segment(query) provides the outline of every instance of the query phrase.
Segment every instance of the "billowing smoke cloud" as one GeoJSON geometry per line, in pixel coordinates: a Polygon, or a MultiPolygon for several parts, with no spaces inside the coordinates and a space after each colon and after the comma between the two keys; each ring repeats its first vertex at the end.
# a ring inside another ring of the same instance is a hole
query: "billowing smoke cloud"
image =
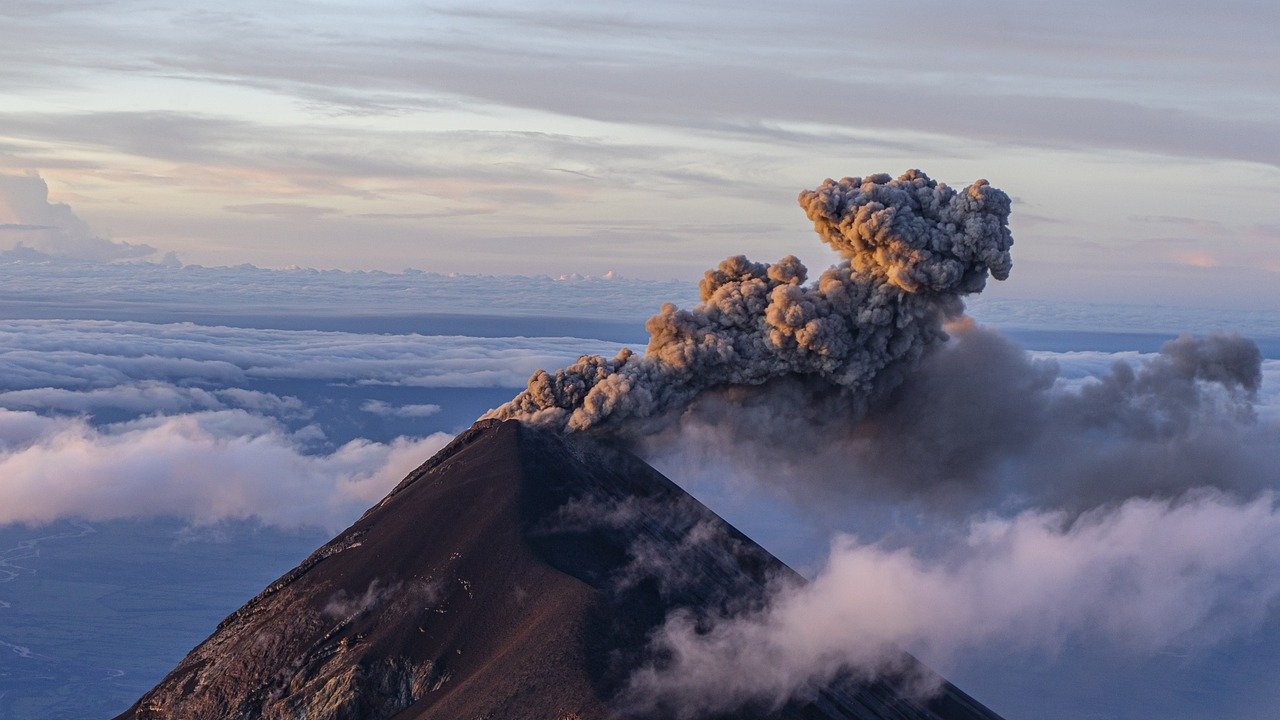
{"type": "Polygon", "coordinates": [[[848,406],[863,406],[896,385],[900,369],[908,368],[945,335],[940,324],[961,314],[963,295],[982,291],[988,275],[1004,280],[1010,271],[1009,197],[981,180],[959,192],[916,171],[910,171],[894,181],[886,174],[824,182],[817,190],[802,192],[800,202],[821,238],[847,259],[807,286],[807,268],[791,255],[770,266],[734,256],[706,273],[700,287],[702,304],[690,311],[667,305],[646,324],[651,337],[645,354],[638,356],[625,349],[612,359],[595,354],[553,374],[540,372],[531,377],[528,389],[490,415],[573,431],[591,430],[629,435],[682,408],[704,391],[725,386],[758,386],[783,377],[818,378],[848,406]]]}
{"type": "Polygon", "coordinates": [[[800,381],[776,383],[759,392],[720,391],[698,398],[673,428],[644,439],[645,453],[678,477],[705,474],[701,468],[729,466],[731,476],[769,485],[803,501],[825,505],[916,503],[927,511],[951,514],[1034,507],[1084,509],[1137,496],[1175,496],[1193,488],[1209,486],[1250,495],[1280,483],[1280,433],[1271,422],[1259,422],[1255,406],[1262,379],[1260,351],[1253,342],[1236,335],[1177,338],[1135,364],[1117,359],[1108,371],[1080,381],[1063,379],[1055,362],[1035,359],[1012,342],[967,320],[948,326],[952,337],[923,359],[899,387],[867,411],[846,406],[800,381]]]}
{"type": "Polygon", "coordinates": [[[50,203],[48,199],[48,186],[39,175],[0,175],[0,244],[11,241],[14,249],[8,252],[16,259],[31,259],[43,255],[93,261],[107,261],[148,256],[156,250],[148,245],[111,241],[93,233],[89,226],[66,203],[50,203]]]}
{"type": "Polygon", "coordinates": [[[331,530],[341,529],[450,439],[440,432],[422,439],[400,438],[386,445],[357,439],[326,455],[307,455],[303,450],[304,438],[288,433],[278,422],[237,409],[165,417],[161,416],[94,428],[81,419],[44,417],[0,408],[0,524],[18,522],[37,524],[68,516],[94,520],[171,515],[198,523],[252,517],[268,524],[290,527],[321,525],[331,530]]]}

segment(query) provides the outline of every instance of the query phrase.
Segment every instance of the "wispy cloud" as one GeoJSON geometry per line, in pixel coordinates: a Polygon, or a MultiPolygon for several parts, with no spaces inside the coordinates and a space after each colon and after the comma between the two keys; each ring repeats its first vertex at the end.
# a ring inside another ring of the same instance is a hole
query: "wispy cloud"
{"type": "MultiPolygon", "coordinates": [[[[947,107],[957,133],[969,136],[991,133],[1031,143],[1140,148],[1233,157],[1248,149],[1242,138],[1264,135],[1206,131],[1270,126],[1263,112],[1248,112],[1248,98],[1274,79],[1274,69],[1256,59],[1275,39],[1258,31],[1270,10],[1208,13],[1188,2],[1165,6],[1161,34],[1152,35],[1145,10],[1108,8],[1108,25],[1085,22],[1101,8],[1070,13],[1043,7],[1033,14],[1014,9],[966,12],[938,2],[927,8],[874,8],[856,24],[829,23],[831,8],[822,4],[786,12],[759,2],[737,7],[731,22],[724,13],[673,5],[637,15],[632,8],[611,3],[582,9],[509,7],[476,12],[441,9],[383,12],[384,22],[339,6],[289,18],[233,5],[217,13],[143,9],[128,1],[54,14],[33,13],[13,18],[7,60],[47,75],[121,72],[237,84],[303,98],[319,98],[364,111],[377,108],[448,107],[450,97],[617,122],[693,127],[703,120],[795,120],[849,124],[852,98],[857,98],[858,125],[883,128],[877,118],[893,118],[895,130],[916,117],[914,131],[936,132],[926,108],[947,107]],[[887,39],[909,35],[930,49],[930,65],[904,67],[891,59],[887,39]],[[62,38],[82,49],[73,62],[32,46],[34,38],[62,38]],[[1165,89],[1172,86],[1212,95],[1222,110],[1206,110],[1165,89]],[[171,36],[152,39],[145,56],[134,49],[149,23],[170,25],[171,36]],[[228,56],[218,50],[232,37],[250,51],[228,56]],[[856,76],[830,70],[841,60],[863,69],[856,76]],[[1221,72],[1232,67],[1251,67],[1224,85],[1221,72]],[[981,96],[955,90],[963,82],[988,88],[981,96]],[[960,62],[978,52],[988,61],[978,68],[960,62]],[[1134,77],[1162,77],[1162,85],[1136,84],[1134,77]],[[277,61],[267,64],[244,61],[265,52],[277,61]],[[565,87],[600,89],[593,93],[565,93],[565,87]],[[1004,32],[991,34],[996,11],[1004,32]],[[121,15],[137,18],[132,24],[112,20],[121,15]]],[[[1255,144],[1249,160],[1276,154],[1255,144]]]]}
{"type": "MultiPolygon", "coordinates": [[[[516,334],[589,335],[592,325],[561,322],[554,333],[539,327],[534,319],[575,318],[629,323],[642,335],[643,321],[659,310],[663,301],[696,301],[696,286],[688,283],[648,281],[625,277],[625,267],[613,275],[518,276],[446,274],[409,270],[397,273],[303,269],[276,270],[252,266],[206,267],[176,263],[140,263],[91,266],[11,253],[0,256],[0,316],[21,317],[144,319],[159,317],[198,319],[207,324],[245,322],[247,317],[285,319],[291,317],[404,318],[400,332],[413,332],[412,317],[435,315],[500,315],[526,318],[526,324],[512,323],[516,334]]],[[[481,330],[474,324],[459,324],[457,333],[493,334],[494,329],[481,330]]]]}
{"type": "Polygon", "coordinates": [[[231,205],[223,207],[226,211],[252,215],[267,215],[285,217],[316,217],[331,214],[338,212],[336,208],[316,206],[297,203],[256,203],[243,205],[231,205]]]}
{"type": "MultiPolygon", "coordinates": [[[[1280,157],[1276,119],[1263,102],[1275,85],[1275,38],[1262,31],[1274,10],[1259,5],[1209,12],[1186,1],[1163,5],[1157,34],[1147,6],[966,10],[943,3],[865,8],[855,23],[832,22],[843,10],[828,3],[783,10],[758,1],[723,9],[662,3],[639,10],[613,1],[572,10],[538,3],[470,10],[385,4],[373,11],[337,4],[289,14],[233,2],[215,12],[113,1],[14,13],[0,32],[0,83],[21,99],[3,113],[0,166],[37,169],[90,199],[118,238],[178,251],[202,262],[401,267],[419,262],[459,271],[603,272],[612,258],[625,257],[651,278],[691,273],[726,254],[747,250],[782,256],[787,230],[802,227],[790,201],[797,189],[829,175],[878,170],[901,171],[930,156],[966,182],[981,172],[1042,202],[1037,214],[1059,222],[1071,216],[1072,236],[1109,242],[1132,236],[1123,216],[1176,214],[1167,200],[1193,179],[1202,188],[1200,205],[1239,215],[1244,226],[1266,219],[1266,199],[1250,188],[1270,186],[1280,157]],[[735,241],[672,229],[687,217],[743,229],[735,241]],[[1105,198],[1083,222],[1071,206],[1083,200],[1080,185],[1105,198]],[[572,225],[586,220],[592,228],[634,228],[605,237],[572,225]],[[904,36],[912,38],[916,62],[902,62],[904,36]],[[48,87],[78,98],[74,103],[51,101],[48,87]],[[1211,188],[1218,183],[1240,192],[1229,200],[1211,188]],[[1143,210],[1113,208],[1122,195],[1143,210]],[[1126,172],[1113,172],[1116,153],[1124,153],[1126,172]],[[664,253],[648,244],[666,237],[664,253]]],[[[1169,261],[1170,279],[1205,276],[1201,268],[1169,261]]],[[[1099,273],[1108,254],[1072,257],[1099,273]]],[[[1082,277],[1125,290],[1119,279],[1076,273],[1082,277]]],[[[1041,242],[1070,251],[1069,239],[1040,237],[1041,242]]]]}
{"type": "Polygon", "coordinates": [[[360,406],[362,411],[384,416],[404,418],[419,418],[432,416],[440,412],[442,408],[436,404],[419,404],[395,405],[376,400],[368,400],[360,406]]]}

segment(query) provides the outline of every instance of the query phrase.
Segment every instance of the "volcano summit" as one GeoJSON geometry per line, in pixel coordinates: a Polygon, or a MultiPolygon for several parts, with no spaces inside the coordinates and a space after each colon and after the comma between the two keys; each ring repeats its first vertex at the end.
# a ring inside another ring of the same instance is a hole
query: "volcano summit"
{"type": "MultiPolygon", "coordinates": [[[[705,634],[719,619],[761,612],[775,592],[804,582],[797,574],[621,446],[667,424],[706,393],[728,388],[749,389],[768,398],[786,381],[800,381],[831,417],[854,418],[901,382],[902,374],[947,337],[941,324],[962,314],[964,297],[1010,272],[1009,196],[980,180],[959,192],[914,170],[894,179],[882,174],[827,182],[799,198],[820,237],[846,258],[807,286],[807,269],[793,256],[767,266],[738,256],[705,273],[701,305],[686,312],[668,304],[647,325],[651,338],[644,355],[588,356],[555,374],[535,373],[525,391],[464,433],[409,477],[352,526],[235,613],[120,719],[200,718],[344,720],[459,718],[575,720],[614,718],[785,718],[799,720],[992,720],[996,716],[899,650],[889,649],[870,668],[839,663],[777,697],[752,692],[708,702],[712,687],[677,693],[662,679],[685,674],[680,649],[664,642],[663,631],[675,626],[705,634]]],[[[736,675],[726,652],[697,664],[736,675]]],[[[800,418],[805,409],[792,402],[779,414],[800,418]]],[[[782,670],[770,655],[765,672],[782,670]]]]}
{"type": "MultiPolygon", "coordinates": [[[[631,680],[637,668],[663,663],[648,646],[647,637],[672,611],[700,615],[759,605],[771,584],[803,582],[792,571],[634,455],[579,435],[566,436],[513,421],[481,420],[412,474],[362,518],[225,620],[162,681],[116,720],[203,718],[343,720],[478,718],[526,720],[685,717],[683,710],[658,698],[636,698],[631,680]]],[[[725,717],[824,720],[998,720],[998,716],[904,655],[893,678],[862,682],[851,674],[777,707],[746,707],[725,717]],[[928,694],[917,693],[922,679],[935,678],[928,694]]]]}

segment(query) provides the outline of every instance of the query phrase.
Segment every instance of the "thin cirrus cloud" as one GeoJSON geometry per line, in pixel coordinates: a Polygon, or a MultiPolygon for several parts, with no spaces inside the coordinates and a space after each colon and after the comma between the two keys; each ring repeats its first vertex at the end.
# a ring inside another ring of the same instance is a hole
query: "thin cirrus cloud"
{"type": "MultiPolygon", "coordinates": [[[[176,34],[151,45],[135,72],[175,75],[277,90],[368,111],[386,102],[441,107],[450,96],[592,118],[685,126],[708,114],[731,120],[750,108],[759,119],[849,120],[848,96],[872,101],[872,110],[960,106],[956,116],[960,131],[998,134],[1035,143],[1147,143],[1177,153],[1236,156],[1231,133],[1203,132],[1205,122],[1234,123],[1249,115],[1228,110],[1274,79],[1274,66],[1259,61],[1258,45],[1274,44],[1274,37],[1258,31],[1274,8],[1259,4],[1245,11],[1209,12],[1188,2],[1164,6],[1158,33],[1141,9],[1105,7],[1109,23],[1103,28],[1088,20],[1105,8],[990,8],[978,13],[936,3],[927,13],[877,7],[852,25],[824,22],[834,8],[817,5],[783,13],[763,3],[738,7],[731,22],[723,14],[686,6],[657,7],[642,15],[609,3],[578,11],[523,5],[480,10],[387,8],[384,19],[337,6],[289,20],[231,5],[219,13],[156,11],[120,1],[111,7],[12,18],[9,59],[49,76],[108,71],[107,58],[136,49],[136,35],[149,23],[168,22],[176,34]],[[1178,94],[1151,87],[1124,88],[1134,70],[1218,95],[1221,116],[1178,108],[1178,94]],[[882,49],[883,38],[910,32],[935,60],[929,67],[904,68],[882,49]],[[32,38],[53,36],[84,47],[80,68],[30,47],[32,38]],[[270,49],[278,62],[256,65],[216,51],[232,32],[240,43],[270,49]],[[995,113],[985,99],[955,92],[956,81],[976,77],[1010,110],[995,113]],[[866,71],[855,79],[840,79],[830,69],[843,57],[866,71]],[[992,68],[950,64],[982,51],[992,68]],[[344,42],[324,42],[320,29],[346,27],[344,42]],[[1221,70],[1242,65],[1254,70],[1221,84],[1221,70]],[[1145,119],[1157,121],[1144,137],[1123,130],[1145,119]],[[565,93],[564,87],[601,87],[602,93],[565,93]],[[754,76],[750,104],[736,96],[754,76]],[[1002,33],[992,34],[991,14],[999,12],[1002,33]],[[139,20],[128,24],[111,21],[125,11],[139,20]],[[1030,115],[1015,106],[1022,99],[1034,101],[1030,115]],[[1019,68],[996,78],[995,68],[1019,68]],[[290,29],[308,42],[290,42],[290,29]],[[769,50],[764,58],[743,50],[769,50]]],[[[914,130],[937,131],[928,114],[866,112],[861,121],[875,124],[875,118],[919,119],[914,130]]]]}
{"type": "Polygon", "coordinates": [[[360,409],[365,412],[383,416],[399,418],[423,418],[438,414],[442,409],[440,405],[434,404],[418,404],[396,405],[377,400],[369,400],[362,404],[360,409]]]}

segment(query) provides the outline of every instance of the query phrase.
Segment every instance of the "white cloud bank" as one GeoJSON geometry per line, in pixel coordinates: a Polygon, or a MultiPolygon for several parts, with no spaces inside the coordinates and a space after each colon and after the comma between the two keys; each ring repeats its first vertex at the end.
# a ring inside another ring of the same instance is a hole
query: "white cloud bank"
{"type": "Polygon", "coordinates": [[[793,697],[809,695],[843,671],[870,677],[893,670],[899,647],[917,651],[935,665],[954,666],[963,652],[993,646],[1055,654],[1070,640],[1083,640],[1104,648],[1143,655],[1167,649],[1198,649],[1258,627],[1280,604],[1280,512],[1273,492],[1247,502],[1214,492],[1195,492],[1175,500],[1134,499],[1072,519],[1058,512],[1028,511],[1011,518],[972,519],[953,539],[954,545],[936,557],[870,544],[848,535],[836,537],[825,566],[810,585],[781,590],[764,611],[721,619],[706,630],[687,615],[670,616],[654,640],[671,658],[661,669],[651,666],[633,676],[627,697],[637,709],[663,709],[670,717],[689,718],[710,711],[730,711],[748,702],[777,707],[793,697]]]}
{"type": "Polygon", "coordinates": [[[423,438],[399,438],[386,444],[355,439],[327,455],[305,455],[301,436],[289,434],[274,421],[236,409],[162,417],[96,428],[79,419],[41,417],[32,412],[0,411],[0,523],[42,523],[68,517],[96,520],[173,515],[199,524],[247,517],[283,527],[321,526],[334,532],[346,525],[451,439],[442,432],[423,438]]]}
{"type": "Polygon", "coordinates": [[[282,416],[304,416],[307,412],[299,398],[239,388],[208,389],[182,386],[154,380],[142,380],[134,383],[85,390],[45,387],[0,392],[0,407],[19,410],[60,411],[79,413],[90,413],[101,408],[112,408],[142,414],[238,408],[282,416]]]}
{"type": "MultiPolygon", "coordinates": [[[[0,320],[0,386],[18,390],[45,388],[84,390],[134,383],[158,382],[232,385],[250,380],[303,379],[352,384],[406,385],[424,387],[523,387],[533,369],[562,365],[584,352],[615,352],[618,344],[578,338],[481,338],[458,336],[382,335],[324,331],[265,330],[201,326],[188,323],[164,324],[104,321],[0,320]]],[[[254,401],[247,397],[196,398],[192,389],[175,390],[149,385],[159,410],[168,402],[210,407],[213,400],[234,406],[254,401]]],[[[0,405],[33,407],[40,400],[28,395],[0,395],[0,405]]],[[[45,392],[43,400],[51,406],[70,406],[83,402],[45,392]]]]}

